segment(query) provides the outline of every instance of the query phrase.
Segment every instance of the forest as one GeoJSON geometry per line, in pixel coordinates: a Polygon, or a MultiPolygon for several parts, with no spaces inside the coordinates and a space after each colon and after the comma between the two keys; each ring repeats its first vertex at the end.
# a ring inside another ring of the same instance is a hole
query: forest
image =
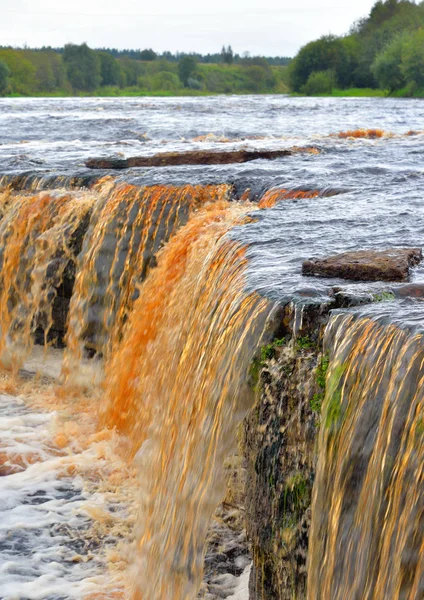
{"type": "Polygon", "coordinates": [[[159,56],[152,49],[138,50],[92,49],[85,43],[80,45],[68,44],[63,48],[20,49],[0,46],[0,94],[11,96],[41,96],[98,95],[106,96],[133,95],[188,95],[230,93],[288,93],[286,65],[291,61],[288,57],[253,57],[234,54],[230,46],[223,47],[221,52],[215,55],[185,54],[166,52],[159,56]]]}
{"type": "Polygon", "coordinates": [[[67,44],[62,48],[24,48],[0,47],[0,96],[65,96],[74,95],[113,96],[231,94],[290,93],[304,95],[371,95],[424,96],[424,1],[416,3],[410,0],[379,0],[373,6],[369,15],[353,24],[345,36],[326,35],[303,46],[294,58],[239,55],[228,45],[215,54],[156,52],[152,49],[137,50],[109,48],[93,49],[86,44],[67,44]]]}
{"type": "Polygon", "coordinates": [[[328,35],[311,42],[302,47],[288,68],[289,72],[289,84],[292,91],[308,95],[326,95],[338,90],[357,90],[360,96],[362,90],[381,90],[385,95],[406,96],[424,96],[424,2],[415,3],[408,0],[388,0],[384,2],[380,0],[374,4],[368,17],[360,20],[353,25],[347,35],[340,37],[328,35]]]}

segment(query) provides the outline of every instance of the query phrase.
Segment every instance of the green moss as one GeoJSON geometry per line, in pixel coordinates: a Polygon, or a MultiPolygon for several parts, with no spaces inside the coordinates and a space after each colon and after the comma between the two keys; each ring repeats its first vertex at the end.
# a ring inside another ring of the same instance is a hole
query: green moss
{"type": "Polygon", "coordinates": [[[283,338],[274,340],[273,342],[267,345],[261,347],[261,361],[264,362],[270,359],[275,357],[275,352],[276,348],[280,347],[286,344],[288,342],[284,336],[283,338]]]}
{"type": "Polygon", "coordinates": [[[331,397],[328,404],[326,415],[326,419],[325,423],[327,428],[329,428],[336,423],[339,419],[341,412],[341,390],[336,390],[331,397]]]}
{"type": "Polygon", "coordinates": [[[249,368],[249,384],[252,389],[256,391],[258,390],[259,380],[261,370],[265,362],[275,357],[276,353],[276,349],[283,346],[287,343],[287,338],[283,337],[283,338],[273,340],[270,344],[265,345],[261,347],[260,353],[260,357],[256,357],[252,362],[249,368]]]}
{"type": "Polygon", "coordinates": [[[322,403],[324,399],[324,392],[314,393],[312,400],[311,398],[310,402],[310,406],[312,410],[312,411],[316,412],[320,414],[321,413],[322,403]]]}
{"type": "Polygon", "coordinates": [[[284,517],[283,522],[285,526],[296,525],[299,517],[310,504],[310,486],[302,473],[298,473],[288,478],[285,485],[283,493],[284,503],[284,517]]]}
{"type": "Polygon", "coordinates": [[[286,364],[282,366],[282,371],[286,378],[290,377],[293,373],[293,369],[294,370],[293,364],[286,364]]]}
{"type": "Polygon", "coordinates": [[[333,369],[327,381],[326,393],[327,403],[325,419],[325,427],[330,428],[338,423],[341,415],[341,396],[340,381],[346,369],[346,364],[341,364],[333,369]]]}
{"type": "Polygon", "coordinates": [[[316,381],[319,391],[315,393],[310,401],[311,410],[320,414],[325,395],[326,381],[326,377],[329,365],[329,357],[328,353],[322,355],[316,369],[315,376],[316,381]]]}
{"type": "Polygon", "coordinates": [[[396,298],[392,292],[380,292],[382,293],[377,293],[372,295],[374,303],[375,302],[385,302],[392,301],[396,298]]]}
{"type": "Polygon", "coordinates": [[[415,431],[415,441],[416,443],[421,445],[422,443],[422,439],[424,435],[424,418],[420,417],[417,422],[417,425],[415,431]]]}
{"type": "Polygon", "coordinates": [[[296,339],[295,348],[298,351],[300,351],[308,349],[312,349],[315,345],[311,339],[307,336],[303,336],[296,339]]]}
{"type": "Polygon", "coordinates": [[[316,370],[316,380],[318,385],[321,389],[325,390],[326,384],[326,378],[327,372],[329,365],[329,357],[328,353],[322,355],[316,370]]]}
{"type": "Polygon", "coordinates": [[[259,358],[255,358],[252,362],[249,368],[249,384],[251,388],[255,391],[257,390],[259,381],[260,372],[262,364],[259,358]]]}

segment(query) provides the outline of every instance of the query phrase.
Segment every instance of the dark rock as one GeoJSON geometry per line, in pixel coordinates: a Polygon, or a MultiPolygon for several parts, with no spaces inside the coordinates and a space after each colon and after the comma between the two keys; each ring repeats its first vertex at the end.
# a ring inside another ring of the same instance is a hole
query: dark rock
{"type": "Polygon", "coordinates": [[[403,298],[406,297],[424,298],[424,283],[413,283],[404,285],[397,288],[393,288],[391,291],[395,297],[403,298]]]}
{"type": "Polygon", "coordinates": [[[98,174],[82,173],[78,175],[57,174],[30,172],[15,174],[6,174],[0,176],[0,189],[9,188],[15,191],[21,191],[26,190],[34,192],[44,190],[67,189],[71,190],[73,189],[90,188],[96,183],[102,175],[98,174]]]}
{"type": "Polygon", "coordinates": [[[418,264],[422,259],[422,250],[418,248],[393,248],[381,251],[369,250],[348,252],[321,259],[314,257],[303,262],[302,269],[303,275],[366,281],[404,281],[408,279],[410,272],[410,268],[418,264]]]}
{"type": "Polygon", "coordinates": [[[316,454],[316,439],[320,417],[316,409],[316,398],[323,393],[317,382],[315,371],[321,359],[321,333],[328,316],[329,306],[318,302],[296,307],[289,303],[284,314],[285,321],[292,320],[292,324],[285,325],[288,332],[296,332],[302,337],[287,339],[283,345],[279,339],[274,350],[266,360],[262,360],[259,375],[256,404],[244,422],[243,441],[244,452],[247,459],[246,505],[246,523],[248,536],[252,546],[253,562],[249,587],[249,597],[253,600],[290,600],[295,597],[301,600],[306,598],[307,571],[307,554],[311,516],[310,505],[315,474],[316,454]],[[302,315],[300,328],[295,325],[299,309],[302,315]]]}
{"type": "Polygon", "coordinates": [[[191,165],[208,165],[238,163],[242,163],[259,159],[265,159],[270,160],[293,154],[290,150],[245,150],[244,149],[231,151],[191,151],[181,153],[177,152],[161,153],[153,156],[137,157],[131,157],[127,159],[101,158],[91,158],[86,161],[86,167],[94,169],[124,169],[134,167],[155,167],[168,166],[191,165]]]}
{"type": "Polygon", "coordinates": [[[56,346],[63,347],[67,324],[70,302],[73,292],[76,274],[76,258],[81,251],[84,238],[88,229],[91,216],[91,210],[84,216],[68,241],[67,248],[59,250],[49,265],[46,272],[47,277],[44,285],[50,288],[52,302],[51,309],[51,314],[42,310],[38,312],[35,334],[35,343],[43,345],[46,340],[56,346]]]}
{"type": "Polygon", "coordinates": [[[375,300],[371,292],[367,292],[357,293],[346,290],[338,289],[340,290],[334,291],[335,308],[348,308],[371,303],[375,300]]]}

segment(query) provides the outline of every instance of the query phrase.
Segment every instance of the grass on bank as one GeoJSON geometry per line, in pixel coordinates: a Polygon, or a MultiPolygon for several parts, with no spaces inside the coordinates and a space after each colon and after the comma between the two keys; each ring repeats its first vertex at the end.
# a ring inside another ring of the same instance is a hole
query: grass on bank
{"type": "Polygon", "coordinates": [[[321,93],[306,95],[307,94],[292,93],[291,97],[371,97],[402,98],[424,98],[424,89],[416,90],[412,93],[410,89],[406,88],[392,92],[385,90],[370,88],[358,88],[340,89],[334,88],[331,93],[321,93]]]}

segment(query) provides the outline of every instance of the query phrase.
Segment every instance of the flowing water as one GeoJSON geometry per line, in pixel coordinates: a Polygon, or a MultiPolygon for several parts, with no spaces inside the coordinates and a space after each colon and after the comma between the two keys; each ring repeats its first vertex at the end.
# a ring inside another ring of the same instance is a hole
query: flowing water
{"type": "Polygon", "coordinates": [[[424,594],[423,541],[424,413],[423,381],[424,375],[424,352],[422,331],[406,332],[397,326],[384,324],[366,317],[356,319],[351,315],[338,315],[327,329],[326,346],[332,354],[318,452],[319,460],[312,507],[313,517],[310,545],[312,549],[308,582],[309,598],[345,599],[418,598],[424,594]]]}
{"type": "MultiPolygon", "coordinates": [[[[325,301],[341,281],[308,279],[301,276],[301,261],[310,256],[362,248],[420,246],[424,228],[422,183],[424,179],[424,104],[418,100],[368,99],[304,99],[253,97],[154,99],[17,99],[0,101],[0,242],[0,357],[4,370],[1,381],[0,496],[0,598],[92,598],[184,599],[196,597],[202,578],[205,540],[212,514],[225,493],[224,459],[234,452],[237,426],[253,402],[248,370],[256,351],[270,336],[281,304],[325,301]],[[291,148],[292,156],[237,165],[140,168],[117,173],[89,171],[83,162],[91,156],[127,156],[207,148],[291,148]]],[[[309,599],[420,598],[423,592],[422,501],[422,301],[396,284],[389,287],[404,298],[331,318],[326,343],[331,360],[320,440],[317,479],[314,489],[309,576],[309,599]]],[[[237,579],[228,575],[218,594],[203,590],[207,598],[236,596],[237,579]]],[[[411,275],[416,291],[424,281],[423,266],[411,275]]],[[[365,288],[380,294],[389,286],[376,283],[365,288]]],[[[364,284],[356,283],[349,288],[361,294],[364,284]]]]}

